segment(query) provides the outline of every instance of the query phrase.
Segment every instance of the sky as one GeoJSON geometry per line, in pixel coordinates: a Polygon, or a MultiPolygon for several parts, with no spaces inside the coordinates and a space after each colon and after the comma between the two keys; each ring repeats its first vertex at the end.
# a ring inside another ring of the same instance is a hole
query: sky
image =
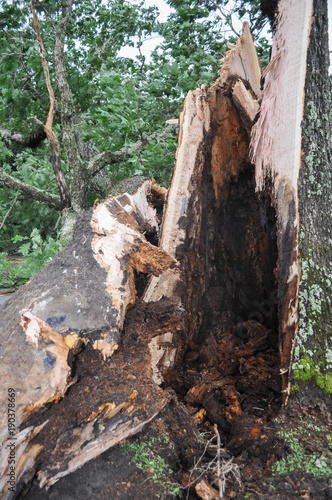
{"type": "MultiPolygon", "coordinates": [[[[171,11],[171,9],[164,0],[145,0],[145,7],[153,6],[157,6],[159,10],[160,14],[158,18],[159,22],[164,22],[167,18],[171,11]]],[[[150,54],[155,47],[162,42],[162,37],[158,36],[144,42],[141,48],[141,51],[148,61],[150,54]]],[[[133,47],[124,47],[119,51],[118,55],[121,57],[129,57],[133,58],[139,54],[137,49],[133,47]]]]}
{"type": "MultiPolygon", "coordinates": [[[[160,14],[158,18],[159,21],[162,22],[166,20],[171,11],[171,9],[164,0],[145,0],[145,6],[148,7],[154,5],[158,7],[160,14]]],[[[157,45],[161,43],[163,37],[153,37],[153,38],[144,42],[141,48],[141,51],[148,61],[151,52],[157,45]]],[[[125,57],[131,57],[133,58],[138,55],[138,50],[133,47],[124,47],[119,53],[120,56],[125,57]]],[[[329,39],[330,51],[332,51],[332,0],[328,0],[329,18],[329,39]]],[[[236,29],[241,30],[241,25],[238,27],[234,22],[236,29]]],[[[331,64],[332,62],[332,53],[330,52],[331,64]]],[[[332,73],[332,63],[330,69],[330,73],[332,73]]]]}

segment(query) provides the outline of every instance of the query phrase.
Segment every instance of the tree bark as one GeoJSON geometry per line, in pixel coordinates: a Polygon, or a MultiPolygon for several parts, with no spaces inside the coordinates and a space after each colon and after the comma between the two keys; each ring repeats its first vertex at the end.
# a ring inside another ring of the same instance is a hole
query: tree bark
{"type": "MultiPolygon", "coordinates": [[[[296,1],[279,0],[271,61],[264,74],[264,88],[261,92],[259,63],[247,23],[239,40],[226,55],[216,83],[188,93],[180,119],[179,143],[176,155],[176,167],[163,213],[166,191],[153,181],[145,181],[135,194],[110,198],[79,219],[72,243],[1,309],[2,399],[6,402],[9,388],[16,398],[15,429],[9,429],[7,413],[3,413],[0,427],[2,443],[0,486],[5,498],[14,498],[26,489],[38,470],[39,485],[47,488],[124,439],[136,433],[169,407],[186,414],[183,433],[189,435],[198,420],[206,417],[213,430],[216,424],[224,442],[234,455],[256,447],[266,439],[264,428],[289,400],[329,407],[329,348],[325,346],[329,333],[330,219],[324,219],[319,209],[330,210],[331,175],[328,168],[331,148],[327,118],[330,112],[327,87],[318,82],[326,68],[325,45],[317,44],[317,36],[326,26],[326,14],[319,0],[305,0],[299,10],[296,1]],[[14,436],[16,457],[15,493],[8,484],[8,444],[14,436]],[[326,129],[318,131],[318,116],[323,110],[326,129]],[[175,401],[174,390],[188,410],[175,401]],[[307,367],[308,358],[315,360],[314,368],[307,367]],[[320,164],[319,174],[314,173],[313,164],[320,164]],[[300,33],[293,33],[295,20],[300,33]],[[311,324],[315,335],[309,336],[311,324]]],[[[220,440],[217,459],[220,466],[220,440]]]]}
{"type": "Polygon", "coordinates": [[[28,197],[32,198],[36,200],[44,203],[51,208],[58,210],[60,210],[62,206],[61,200],[59,196],[56,196],[50,193],[46,193],[43,190],[25,183],[4,172],[0,171],[0,182],[2,186],[5,186],[15,191],[19,191],[28,197]]]}
{"type": "Polygon", "coordinates": [[[292,390],[300,394],[310,392],[313,399],[329,401],[332,390],[329,372],[331,368],[331,352],[329,344],[331,316],[330,284],[331,268],[330,260],[331,244],[329,237],[331,226],[329,217],[330,203],[331,174],[329,166],[331,157],[330,103],[328,69],[327,2],[309,0],[302,3],[300,10],[296,1],[287,2],[279,0],[271,59],[264,73],[265,78],[263,100],[252,143],[253,157],[256,163],[256,189],[260,196],[267,194],[276,212],[277,222],[278,261],[279,345],[284,396],[286,402],[292,390]],[[295,33],[291,28],[295,22],[299,28],[295,33]]]}
{"type": "Polygon", "coordinates": [[[332,175],[330,166],[332,161],[331,110],[331,100],[328,73],[329,67],[328,24],[327,2],[314,0],[313,4],[315,15],[311,30],[310,43],[308,48],[304,111],[302,126],[302,161],[299,173],[298,190],[300,227],[299,242],[301,258],[301,276],[299,286],[299,331],[295,348],[293,367],[293,387],[300,397],[328,400],[326,394],[332,394],[332,380],[331,371],[332,367],[331,322],[332,309],[331,294],[332,263],[331,216],[331,197],[332,175]]]}

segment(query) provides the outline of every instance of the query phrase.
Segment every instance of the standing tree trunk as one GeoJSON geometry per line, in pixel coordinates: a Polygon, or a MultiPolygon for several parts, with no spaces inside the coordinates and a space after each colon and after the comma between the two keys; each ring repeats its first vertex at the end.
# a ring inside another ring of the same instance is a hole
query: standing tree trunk
{"type": "Polygon", "coordinates": [[[252,143],[253,157],[256,163],[256,190],[261,195],[267,193],[276,212],[278,235],[278,298],[279,306],[281,371],[286,402],[292,390],[301,398],[310,394],[311,399],[329,400],[332,390],[330,371],[332,367],[331,334],[331,242],[330,193],[332,184],[331,169],[331,102],[328,73],[329,61],[327,3],[319,0],[302,2],[300,8],[296,1],[287,2],[280,0],[277,13],[277,24],[270,63],[265,71],[264,96],[252,143]],[[296,24],[296,32],[292,27],[296,24]]]}
{"type": "MultiPolygon", "coordinates": [[[[2,308],[1,357],[2,399],[15,398],[15,426],[9,425],[8,413],[3,414],[1,422],[2,455],[0,484],[4,498],[16,498],[37,473],[40,486],[47,488],[124,439],[138,432],[172,402],[175,414],[182,406],[174,400],[174,390],[198,421],[203,413],[211,424],[217,425],[229,449],[236,455],[267,438],[262,430],[292,395],[308,405],[311,397],[322,406],[329,405],[330,379],[327,372],[331,358],[328,342],[330,311],[330,243],[329,192],[331,188],[329,109],[326,45],[319,42],[318,34],[327,34],[326,10],[321,0],[305,0],[299,9],[295,1],[279,0],[271,60],[264,73],[263,93],[260,87],[260,65],[247,24],[240,39],[226,55],[217,80],[209,90],[205,85],[188,94],[181,114],[177,162],[163,217],[161,212],[166,192],[153,181],[145,181],[135,194],[111,198],[80,218],[72,243],[2,308]],[[14,487],[9,480],[8,445],[13,442],[17,460],[13,474],[14,487]]],[[[189,433],[196,423],[186,410],[180,433],[189,433]]]]}

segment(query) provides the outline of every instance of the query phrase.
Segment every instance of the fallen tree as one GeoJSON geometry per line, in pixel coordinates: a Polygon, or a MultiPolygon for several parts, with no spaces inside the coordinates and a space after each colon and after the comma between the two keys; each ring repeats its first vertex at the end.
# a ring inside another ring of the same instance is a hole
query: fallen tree
{"type": "Polygon", "coordinates": [[[218,427],[229,450],[236,455],[265,440],[264,427],[291,400],[307,406],[318,404],[322,411],[330,406],[329,346],[330,301],[328,293],[330,270],[330,222],[322,219],[322,210],[330,210],[327,192],[331,185],[331,175],[327,167],[331,152],[329,139],[325,148],[312,146],[330,132],[327,120],[323,128],[313,127],[314,107],[329,112],[327,82],[322,93],[307,71],[308,63],[327,69],[317,31],[326,21],[321,1],[306,0],[300,10],[294,2],[279,1],[271,61],[263,74],[264,86],[262,93],[260,66],[247,24],[240,39],[226,55],[217,80],[209,90],[205,85],[188,94],[181,115],[176,167],[163,214],[166,191],[153,181],[145,181],[135,193],[110,198],[83,216],[77,224],[73,241],[39,274],[2,307],[1,319],[1,359],[2,401],[15,405],[15,413],[4,411],[1,421],[1,488],[4,498],[16,498],[26,492],[37,473],[40,488],[51,486],[92,459],[139,431],[172,403],[176,412],[183,407],[185,429],[193,428],[202,416],[218,427]],[[314,178],[313,161],[321,163],[319,188],[314,178]],[[11,442],[15,453],[15,466],[12,470],[8,459],[11,442]],[[291,28],[296,20],[300,35],[294,36],[291,28]],[[14,485],[7,479],[13,469],[14,485]],[[174,390],[187,408],[177,402],[174,390]]]}

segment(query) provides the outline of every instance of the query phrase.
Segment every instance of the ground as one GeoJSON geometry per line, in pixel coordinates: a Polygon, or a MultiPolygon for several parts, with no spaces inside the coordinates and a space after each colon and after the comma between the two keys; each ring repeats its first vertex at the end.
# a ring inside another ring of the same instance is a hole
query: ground
{"type": "MultiPolygon", "coordinates": [[[[32,500],[77,500],[97,498],[108,500],[114,499],[125,500],[133,498],[138,500],[179,498],[198,499],[194,486],[188,488],[188,470],[192,470],[203,453],[207,439],[213,435],[212,425],[207,421],[197,425],[185,408],[174,401],[143,432],[101,455],[72,474],[62,479],[47,491],[39,489],[36,482],[25,498],[32,500]]],[[[271,421],[255,444],[242,452],[232,460],[232,464],[239,467],[241,484],[237,481],[232,472],[228,473],[224,498],[241,500],[306,499],[320,500],[332,498],[331,460],[332,456],[331,429],[323,415],[313,409],[310,413],[289,409],[279,414],[276,420],[271,421]]],[[[216,455],[216,439],[207,448],[203,459],[198,467],[206,467],[216,455]]],[[[229,463],[231,456],[226,447],[221,450],[222,463],[229,463]]],[[[203,476],[211,485],[216,478],[208,473],[203,476]]],[[[198,475],[197,468],[191,478],[192,483],[198,475]]]]}
{"type": "MultiPolygon", "coordinates": [[[[170,402],[162,412],[140,433],[128,439],[59,481],[47,491],[39,489],[37,480],[26,496],[26,500],[77,500],[97,498],[108,500],[118,499],[125,500],[134,498],[138,500],[182,498],[192,500],[201,498],[196,493],[195,486],[203,480],[218,492],[218,484],[216,470],[218,446],[214,423],[207,416],[213,417],[213,410],[209,410],[209,405],[194,408],[184,400],[180,401],[174,390],[169,388],[170,402]]],[[[280,411],[280,400],[276,397],[277,403],[268,413],[264,408],[264,417],[247,416],[220,432],[220,458],[222,470],[227,471],[224,499],[255,499],[271,500],[276,499],[291,500],[300,498],[314,500],[332,499],[332,435],[328,415],[317,407],[303,410],[294,401],[280,411]]]]}
{"type": "MultiPolygon", "coordinates": [[[[169,403],[141,432],[127,439],[56,483],[47,491],[38,487],[38,472],[33,484],[18,496],[27,500],[78,500],[98,498],[108,500],[146,500],[180,498],[191,500],[219,498],[218,467],[218,449],[224,499],[252,500],[295,499],[323,500],[332,498],[332,437],[330,415],[326,408],[310,402],[310,397],[303,406],[292,397],[285,409],[282,404],[278,354],[274,337],[270,329],[254,320],[239,323],[223,332],[215,330],[212,315],[207,314],[212,319],[209,324],[205,320],[202,327],[207,334],[195,343],[191,341],[180,365],[165,377],[165,389],[169,403]],[[197,490],[202,484],[211,489],[209,497],[199,496],[197,490]]],[[[131,329],[126,329],[125,341],[130,342],[131,329]]],[[[142,309],[142,303],[138,303],[136,313],[142,309]]],[[[128,315],[137,317],[133,308],[128,315]]],[[[137,353],[137,340],[133,347],[137,353]]],[[[127,357],[131,351],[127,345],[127,357]]],[[[100,360],[95,360],[99,368],[100,360]]],[[[133,332],[137,325],[133,323],[133,332]]]]}

